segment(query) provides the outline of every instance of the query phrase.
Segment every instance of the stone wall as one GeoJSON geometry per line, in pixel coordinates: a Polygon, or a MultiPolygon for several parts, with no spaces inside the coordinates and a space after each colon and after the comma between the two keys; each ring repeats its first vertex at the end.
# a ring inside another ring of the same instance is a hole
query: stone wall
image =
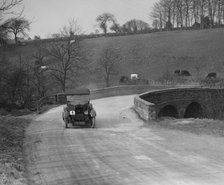
{"type": "Polygon", "coordinates": [[[145,93],[135,97],[135,109],[144,120],[149,120],[158,118],[161,110],[168,105],[173,107],[177,110],[178,118],[182,118],[186,115],[186,111],[188,107],[191,103],[196,103],[200,105],[202,111],[200,116],[206,118],[224,118],[224,89],[197,88],[173,88],[171,89],[167,89],[151,91],[145,93]]]}
{"type": "Polygon", "coordinates": [[[118,86],[106,88],[99,89],[93,90],[91,90],[91,99],[97,99],[106,97],[117,96],[125,95],[140,94],[147,91],[152,90],[158,89],[162,89],[165,87],[163,86],[158,86],[140,85],[127,85],[123,86],[118,86]]]}
{"type": "MultiPolygon", "coordinates": [[[[118,86],[106,88],[91,90],[90,97],[91,100],[96,99],[114,96],[129,95],[134,94],[138,94],[151,90],[159,89],[163,89],[165,87],[163,86],[158,86],[140,85],[127,85],[123,86],[118,86]]],[[[38,103],[37,108],[37,112],[40,112],[41,107],[47,104],[65,104],[66,102],[66,97],[64,93],[58,93],[50,96],[45,97],[39,100],[38,103]]]]}
{"type": "Polygon", "coordinates": [[[156,119],[156,113],[155,104],[153,103],[148,102],[144,100],[138,96],[137,95],[134,99],[134,106],[136,111],[139,115],[139,116],[145,120],[149,120],[156,119]]]}

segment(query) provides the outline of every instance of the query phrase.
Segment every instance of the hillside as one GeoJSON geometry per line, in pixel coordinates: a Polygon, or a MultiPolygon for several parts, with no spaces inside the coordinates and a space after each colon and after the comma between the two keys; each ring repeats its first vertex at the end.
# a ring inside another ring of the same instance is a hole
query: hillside
{"type": "MultiPolygon", "coordinates": [[[[224,65],[224,29],[218,29],[195,30],[189,31],[178,31],[155,33],[138,35],[111,37],[107,38],[103,37],[91,39],[86,39],[82,41],[83,51],[84,54],[88,60],[89,66],[92,70],[95,67],[100,54],[104,48],[108,45],[119,49],[122,56],[122,61],[120,62],[119,73],[113,80],[113,84],[116,84],[121,75],[128,75],[131,73],[139,73],[141,77],[148,79],[153,79],[155,80],[159,78],[168,71],[173,74],[174,70],[178,69],[187,70],[196,78],[200,77],[204,77],[210,72],[217,72],[219,77],[223,77],[224,65]]],[[[102,86],[103,82],[102,78],[99,73],[92,72],[87,74],[81,84],[88,85],[93,88],[96,86],[102,86]]],[[[31,54],[34,50],[34,45],[30,44],[31,45],[21,46],[7,53],[13,56],[18,55],[18,53],[22,53],[31,54]]]]}

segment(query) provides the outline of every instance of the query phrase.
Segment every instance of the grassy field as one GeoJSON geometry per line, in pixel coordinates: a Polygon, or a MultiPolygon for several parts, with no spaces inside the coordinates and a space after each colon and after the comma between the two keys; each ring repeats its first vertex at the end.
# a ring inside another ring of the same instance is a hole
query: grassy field
{"type": "Polygon", "coordinates": [[[148,34],[129,36],[109,38],[102,38],[89,40],[85,40],[84,42],[89,60],[96,62],[100,52],[108,45],[113,45],[114,47],[119,49],[123,57],[121,62],[120,73],[121,74],[140,73],[144,78],[151,79],[157,79],[165,73],[168,68],[170,73],[173,73],[175,69],[184,69],[189,70],[194,77],[204,77],[209,72],[214,71],[221,75],[224,69],[223,67],[224,61],[224,29],[216,29],[214,30],[181,31],[148,34]]]}
{"type": "Polygon", "coordinates": [[[30,121],[30,119],[26,118],[22,118],[10,116],[0,116],[0,185],[26,185],[27,183],[26,176],[26,172],[23,151],[23,141],[25,134],[25,129],[28,125],[30,121]]]}
{"type": "MultiPolygon", "coordinates": [[[[219,77],[223,77],[224,65],[224,29],[219,29],[194,30],[188,31],[178,31],[155,33],[138,35],[111,37],[103,37],[91,39],[86,39],[82,41],[83,53],[86,57],[86,62],[91,70],[85,74],[80,84],[87,85],[92,88],[103,86],[103,80],[101,74],[94,72],[100,54],[105,47],[111,46],[119,50],[122,57],[118,70],[118,75],[112,78],[112,84],[114,85],[118,84],[119,77],[122,75],[128,75],[131,73],[138,73],[143,78],[151,80],[158,80],[163,74],[168,72],[173,74],[176,69],[188,70],[191,74],[193,78],[203,78],[210,72],[216,72],[219,77]]],[[[28,44],[30,45],[22,46],[10,50],[6,53],[10,56],[14,57],[20,54],[31,55],[35,49],[34,44],[28,44]]]]}

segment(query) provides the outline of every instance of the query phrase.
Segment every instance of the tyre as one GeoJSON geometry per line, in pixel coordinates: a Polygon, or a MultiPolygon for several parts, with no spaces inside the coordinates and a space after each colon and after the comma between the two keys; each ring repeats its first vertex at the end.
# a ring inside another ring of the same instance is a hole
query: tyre
{"type": "Polygon", "coordinates": [[[65,128],[68,128],[68,123],[66,119],[65,122],[65,128]]]}
{"type": "Polygon", "coordinates": [[[62,111],[62,118],[64,121],[64,113],[62,111]]]}
{"type": "Polygon", "coordinates": [[[92,119],[91,117],[90,124],[90,128],[94,128],[95,126],[95,117],[93,117],[92,119]]]}

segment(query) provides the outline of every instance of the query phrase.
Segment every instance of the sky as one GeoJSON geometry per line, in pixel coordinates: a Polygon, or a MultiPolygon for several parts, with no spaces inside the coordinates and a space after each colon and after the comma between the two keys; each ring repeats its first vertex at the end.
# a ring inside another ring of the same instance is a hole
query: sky
{"type": "Polygon", "coordinates": [[[24,11],[23,16],[32,22],[31,29],[29,34],[32,39],[36,35],[42,36],[40,38],[45,38],[49,35],[53,33],[59,33],[62,27],[68,24],[69,20],[77,20],[78,24],[81,28],[83,32],[87,34],[93,32],[97,29],[101,30],[97,26],[96,17],[101,14],[107,12],[114,14],[115,17],[120,25],[132,19],[139,19],[151,24],[149,16],[150,11],[154,2],[158,0],[23,0],[24,11]]]}

